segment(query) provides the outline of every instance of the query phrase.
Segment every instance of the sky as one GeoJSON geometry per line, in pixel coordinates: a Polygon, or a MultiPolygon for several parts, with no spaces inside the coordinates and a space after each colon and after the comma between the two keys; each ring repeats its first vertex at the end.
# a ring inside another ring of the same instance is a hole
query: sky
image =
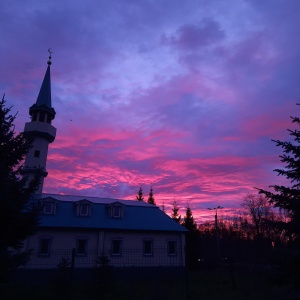
{"type": "Polygon", "coordinates": [[[287,128],[293,128],[290,116],[299,116],[300,90],[300,1],[296,0],[118,0],[51,0],[5,0],[0,2],[0,53],[1,57],[0,90],[13,112],[17,112],[16,131],[23,131],[25,122],[30,121],[28,108],[35,103],[47,67],[48,49],[53,50],[51,70],[52,103],[57,115],[52,123],[57,129],[56,139],[49,147],[47,170],[49,174],[44,183],[44,192],[134,200],[141,186],[146,200],[152,186],[157,206],[164,205],[170,215],[173,201],[178,202],[180,215],[185,215],[186,206],[190,207],[198,223],[214,218],[214,213],[206,208],[225,207],[220,213],[225,215],[240,208],[243,198],[250,193],[257,194],[255,187],[269,189],[270,185],[286,183],[284,178],[278,177],[274,169],[282,166],[279,157],[282,152],[272,140],[290,140],[287,128]]]}

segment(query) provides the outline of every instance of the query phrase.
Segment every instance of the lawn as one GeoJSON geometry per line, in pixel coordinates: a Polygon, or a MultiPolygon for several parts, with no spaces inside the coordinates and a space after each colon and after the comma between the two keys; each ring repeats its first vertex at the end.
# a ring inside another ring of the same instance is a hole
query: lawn
{"type": "Polygon", "coordinates": [[[269,269],[265,266],[253,266],[245,265],[235,266],[231,269],[229,265],[224,265],[217,268],[203,268],[195,270],[183,271],[180,274],[147,272],[147,270],[141,275],[127,275],[99,274],[102,276],[87,280],[74,280],[63,277],[57,276],[47,283],[37,283],[31,282],[30,284],[12,283],[0,286],[0,297],[2,300],[19,299],[40,299],[49,300],[58,299],[91,300],[95,299],[108,300],[166,300],[170,299],[175,300],[200,300],[220,299],[225,300],[229,299],[244,300],[291,300],[300,299],[300,290],[284,285],[280,284],[280,277],[274,269],[269,269]]]}

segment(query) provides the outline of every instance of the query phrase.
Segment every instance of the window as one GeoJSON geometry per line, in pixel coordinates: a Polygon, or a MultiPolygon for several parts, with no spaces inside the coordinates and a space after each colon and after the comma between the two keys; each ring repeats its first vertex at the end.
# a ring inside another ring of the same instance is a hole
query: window
{"type": "Polygon", "coordinates": [[[108,213],[111,218],[122,218],[124,214],[124,205],[121,204],[117,202],[116,202],[107,206],[108,210],[108,213]]]}
{"type": "Polygon", "coordinates": [[[114,240],[112,241],[112,245],[111,254],[114,255],[121,255],[121,240],[114,240]]]}
{"type": "Polygon", "coordinates": [[[36,158],[40,157],[40,151],[39,150],[35,150],[34,153],[34,157],[38,157],[36,158]]]}
{"type": "Polygon", "coordinates": [[[82,204],[79,206],[80,210],[80,214],[81,216],[85,216],[89,215],[89,206],[91,205],[87,204],[82,204]]]}
{"type": "Polygon", "coordinates": [[[87,254],[87,239],[82,238],[81,240],[81,238],[77,240],[77,246],[76,250],[77,255],[81,255],[82,256],[87,254]]]}
{"type": "Polygon", "coordinates": [[[144,255],[152,255],[153,253],[153,242],[150,240],[145,240],[144,243],[144,247],[143,252],[144,250],[144,255]]]}
{"type": "Polygon", "coordinates": [[[37,119],[37,114],[35,111],[32,116],[32,121],[36,121],[37,119]]]}
{"type": "Polygon", "coordinates": [[[75,212],[77,216],[84,216],[86,217],[91,215],[91,213],[92,203],[89,201],[85,199],[79,201],[76,201],[74,204],[75,212]]]}
{"type": "Polygon", "coordinates": [[[168,241],[168,255],[169,255],[173,256],[177,254],[176,247],[177,249],[176,245],[176,241],[168,241]]]}
{"type": "Polygon", "coordinates": [[[49,256],[50,254],[51,243],[51,239],[47,237],[43,238],[40,238],[39,243],[39,255],[44,256],[49,256]]]}
{"type": "Polygon", "coordinates": [[[55,204],[54,202],[46,201],[43,204],[43,213],[46,214],[54,214],[55,212],[55,204]]]}
{"type": "Polygon", "coordinates": [[[116,218],[120,218],[121,216],[121,207],[119,206],[114,206],[112,207],[113,211],[113,217],[116,218]]]}
{"type": "Polygon", "coordinates": [[[45,112],[40,112],[39,118],[39,122],[44,122],[45,120],[45,112]]]}
{"type": "Polygon", "coordinates": [[[49,114],[47,114],[46,117],[47,118],[46,122],[50,124],[51,124],[51,118],[49,114]]]}

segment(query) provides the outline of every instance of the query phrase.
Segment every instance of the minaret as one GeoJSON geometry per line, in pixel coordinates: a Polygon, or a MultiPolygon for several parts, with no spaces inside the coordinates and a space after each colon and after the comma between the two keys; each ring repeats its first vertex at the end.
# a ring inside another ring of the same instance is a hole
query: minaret
{"type": "Polygon", "coordinates": [[[56,134],[56,128],[51,125],[52,120],[54,119],[56,113],[51,104],[51,82],[50,78],[51,52],[49,48],[50,57],[49,57],[47,70],[35,104],[30,107],[29,112],[32,121],[25,123],[24,133],[33,138],[32,148],[27,153],[23,170],[23,175],[33,177],[38,174],[41,178],[40,186],[36,192],[38,194],[42,193],[44,179],[48,174],[46,170],[46,166],[49,142],[50,143],[54,141],[56,134]]]}

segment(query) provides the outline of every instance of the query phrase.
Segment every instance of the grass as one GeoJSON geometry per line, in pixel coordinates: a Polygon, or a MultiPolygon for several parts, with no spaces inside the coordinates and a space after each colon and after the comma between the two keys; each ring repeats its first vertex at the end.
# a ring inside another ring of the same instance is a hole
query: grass
{"type": "Polygon", "coordinates": [[[300,290],[290,288],[280,284],[280,277],[272,270],[259,266],[235,266],[233,270],[228,266],[222,266],[218,268],[202,269],[189,271],[185,274],[176,274],[179,276],[162,276],[145,276],[124,276],[120,278],[103,278],[85,283],[76,282],[76,284],[62,280],[58,281],[52,281],[47,284],[9,284],[0,286],[0,298],[4,300],[23,299],[28,299],[32,300],[39,299],[51,300],[56,299],[92,300],[96,299],[107,300],[136,300],[194,300],[198,299],[205,300],[217,299],[228,300],[292,300],[300,299],[300,290]]]}

